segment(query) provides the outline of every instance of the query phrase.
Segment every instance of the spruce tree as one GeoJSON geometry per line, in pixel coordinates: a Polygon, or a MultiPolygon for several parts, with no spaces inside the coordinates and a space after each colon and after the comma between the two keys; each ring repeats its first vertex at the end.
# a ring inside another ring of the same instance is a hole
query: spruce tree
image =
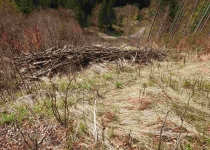
{"type": "Polygon", "coordinates": [[[106,22],[106,13],[107,7],[106,9],[107,1],[105,0],[103,0],[103,2],[100,9],[99,14],[98,20],[99,18],[98,23],[99,21],[99,28],[102,29],[103,29],[103,28],[106,23],[105,20],[106,22]]]}
{"type": "Polygon", "coordinates": [[[101,29],[105,28],[106,30],[107,26],[113,27],[112,26],[112,24],[114,24],[116,20],[116,17],[115,12],[113,7],[114,3],[114,1],[112,0],[103,0],[103,2],[101,8],[99,12],[99,18],[98,16],[99,20],[98,19],[99,23],[99,28],[101,29]]]}
{"type": "Polygon", "coordinates": [[[85,18],[83,10],[82,11],[81,6],[78,6],[75,10],[75,17],[79,24],[83,27],[85,26],[85,18]]]}
{"type": "Polygon", "coordinates": [[[17,0],[15,1],[20,11],[26,14],[27,14],[31,13],[34,9],[33,0],[17,0]]]}
{"type": "Polygon", "coordinates": [[[115,11],[113,7],[114,7],[114,0],[110,0],[109,4],[108,5],[107,12],[108,18],[107,16],[108,20],[108,23],[111,28],[112,26],[112,24],[116,23],[116,16],[115,11]]]}
{"type": "Polygon", "coordinates": [[[51,0],[40,0],[40,3],[42,7],[50,7],[51,3],[51,0]]]}

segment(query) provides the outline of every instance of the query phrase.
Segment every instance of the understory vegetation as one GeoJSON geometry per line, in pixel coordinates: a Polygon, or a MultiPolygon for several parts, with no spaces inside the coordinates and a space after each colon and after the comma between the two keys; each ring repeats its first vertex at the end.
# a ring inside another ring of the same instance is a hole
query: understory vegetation
{"type": "Polygon", "coordinates": [[[210,149],[210,32],[210,2],[205,0],[185,0],[181,1],[173,0],[157,0],[145,1],[144,8],[136,2],[125,5],[123,1],[68,1],[17,0],[13,1],[0,0],[0,131],[0,149],[31,149],[35,150],[42,149],[136,149],[160,150],[165,149],[179,150],[210,149]]]}

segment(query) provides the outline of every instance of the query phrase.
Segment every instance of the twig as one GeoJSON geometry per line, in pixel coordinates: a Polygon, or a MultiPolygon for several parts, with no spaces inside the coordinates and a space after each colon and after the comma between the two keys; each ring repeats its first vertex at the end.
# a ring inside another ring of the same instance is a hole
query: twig
{"type": "Polygon", "coordinates": [[[170,110],[168,110],[166,115],[165,118],[164,122],[163,122],[160,132],[160,136],[159,134],[160,138],[159,139],[158,150],[161,150],[161,146],[162,136],[163,128],[165,125],[167,119],[168,113],[169,115],[170,110]]]}

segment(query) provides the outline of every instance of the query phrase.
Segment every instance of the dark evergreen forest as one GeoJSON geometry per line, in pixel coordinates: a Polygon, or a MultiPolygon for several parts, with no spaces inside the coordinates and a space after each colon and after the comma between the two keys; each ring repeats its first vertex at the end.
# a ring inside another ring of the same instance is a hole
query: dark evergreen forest
{"type": "Polygon", "coordinates": [[[85,26],[89,23],[87,23],[88,16],[90,16],[93,9],[96,5],[102,3],[106,5],[105,7],[108,7],[109,3],[112,7],[117,7],[124,6],[128,4],[136,5],[139,9],[149,6],[150,2],[149,0],[15,0],[19,10],[26,14],[28,14],[32,12],[35,9],[39,7],[48,8],[52,8],[56,9],[59,7],[69,8],[73,10],[74,10],[76,19],[77,19],[81,26],[85,26]]]}

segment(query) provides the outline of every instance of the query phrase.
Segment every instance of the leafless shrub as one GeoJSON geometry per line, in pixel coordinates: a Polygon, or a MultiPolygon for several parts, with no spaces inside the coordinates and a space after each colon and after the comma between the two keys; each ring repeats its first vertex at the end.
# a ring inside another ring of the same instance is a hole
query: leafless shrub
{"type": "Polygon", "coordinates": [[[74,18],[74,14],[73,11],[61,8],[57,10],[49,9],[40,9],[35,11],[31,14],[27,16],[23,16],[22,14],[18,13],[8,13],[4,11],[0,11],[2,17],[0,23],[1,24],[0,29],[0,43],[1,51],[8,51],[9,47],[18,52],[22,51],[27,52],[31,52],[38,51],[54,46],[58,46],[58,47],[62,46],[67,43],[72,43],[72,41],[74,45],[80,44],[80,42],[84,42],[83,33],[82,29],[74,18]]]}
{"type": "MultiPolygon", "coordinates": [[[[1,74],[0,90],[2,94],[1,98],[3,98],[5,94],[10,96],[12,98],[11,94],[16,90],[21,89],[25,89],[27,94],[30,90],[30,89],[21,74],[23,70],[20,70],[20,66],[13,60],[21,53],[30,53],[33,55],[38,51],[42,51],[50,47],[59,47],[63,46],[68,43],[75,45],[84,44],[86,39],[83,35],[83,31],[77,22],[74,18],[74,14],[72,10],[60,8],[58,10],[48,9],[39,9],[35,11],[31,14],[27,16],[25,16],[18,11],[13,5],[8,2],[8,5],[4,0],[0,5],[0,13],[1,17],[0,22],[0,59],[1,63],[0,67],[1,69],[0,76],[1,74]]],[[[30,70],[30,65],[23,66],[30,70]]],[[[88,36],[89,42],[92,40],[88,36]]]]}
{"type": "Polygon", "coordinates": [[[138,7],[137,7],[133,5],[127,4],[129,5],[127,5],[123,7],[119,7],[115,8],[115,9],[117,13],[117,23],[120,24],[123,22],[123,19],[132,18],[134,19],[138,17],[137,16],[139,12],[139,11],[138,7]]]}
{"type": "Polygon", "coordinates": [[[37,11],[34,12],[29,19],[29,23],[30,21],[34,27],[35,26],[40,30],[42,37],[43,41],[42,43],[45,49],[53,46],[58,46],[58,47],[62,46],[67,43],[69,43],[73,41],[74,45],[79,44],[82,38],[82,30],[78,23],[74,20],[74,14],[72,10],[70,10],[59,8],[58,10],[48,9],[41,9],[37,11]]]}

